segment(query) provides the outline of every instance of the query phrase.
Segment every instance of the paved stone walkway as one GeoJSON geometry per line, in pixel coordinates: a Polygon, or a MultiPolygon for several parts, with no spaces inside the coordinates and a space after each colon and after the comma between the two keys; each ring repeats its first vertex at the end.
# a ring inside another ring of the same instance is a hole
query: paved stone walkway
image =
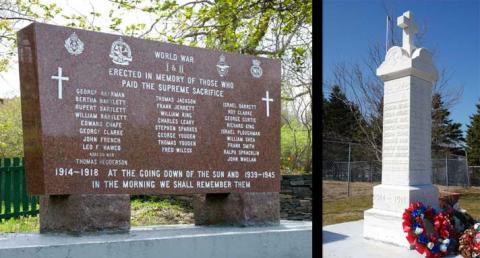
{"type": "MultiPolygon", "coordinates": [[[[328,258],[339,257],[344,258],[353,257],[358,258],[362,257],[375,258],[389,258],[393,257],[400,258],[419,258],[424,257],[414,250],[409,250],[403,247],[396,246],[367,240],[363,238],[362,234],[363,230],[363,220],[337,224],[336,224],[323,227],[322,231],[323,249],[323,257],[328,258]]],[[[457,256],[446,256],[450,258],[461,258],[461,254],[457,256]]]]}

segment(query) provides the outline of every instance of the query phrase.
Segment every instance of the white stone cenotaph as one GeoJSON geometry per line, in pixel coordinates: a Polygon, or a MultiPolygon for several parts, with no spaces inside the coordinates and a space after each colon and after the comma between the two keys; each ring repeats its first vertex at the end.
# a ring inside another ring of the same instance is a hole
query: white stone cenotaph
{"type": "Polygon", "coordinates": [[[373,208],[364,212],[364,229],[363,234],[365,238],[406,247],[410,247],[402,228],[402,214],[410,203],[419,201],[438,209],[438,190],[432,183],[431,156],[431,114],[432,86],[438,74],[432,60],[432,55],[425,48],[417,48],[414,43],[414,38],[419,29],[413,21],[412,13],[408,11],[401,16],[397,18],[397,24],[403,31],[403,42],[402,47],[394,46],[388,50],[385,60],[377,70],[377,74],[384,82],[383,134],[382,157],[382,183],[373,189],[373,208]]]}

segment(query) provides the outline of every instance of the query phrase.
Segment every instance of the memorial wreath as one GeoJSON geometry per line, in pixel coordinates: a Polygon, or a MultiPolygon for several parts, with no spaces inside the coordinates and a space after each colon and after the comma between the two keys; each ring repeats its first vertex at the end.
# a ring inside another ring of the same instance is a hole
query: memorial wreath
{"type": "Polygon", "coordinates": [[[411,203],[403,214],[403,231],[407,234],[406,238],[410,244],[415,246],[416,250],[421,254],[425,254],[427,258],[442,257],[448,254],[448,247],[450,243],[450,235],[451,227],[448,216],[441,212],[437,212],[434,208],[425,206],[420,202],[415,203],[411,203]]]}
{"type": "Polygon", "coordinates": [[[451,226],[450,237],[450,244],[448,249],[450,254],[457,254],[459,251],[459,240],[462,235],[467,228],[472,228],[476,221],[468,214],[466,210],[458,208],[449,207],[442,210],[448,215],[451,226]]]}
{"type": "Polygon", "coordinates": [[[476,258],[480,257],[480,223],[476,223],[474,226],[464,231],[464,232],[460,238],[459,243],[460,243],[459,247],[459,251],[462,256],[468,258],[476,258]]]}

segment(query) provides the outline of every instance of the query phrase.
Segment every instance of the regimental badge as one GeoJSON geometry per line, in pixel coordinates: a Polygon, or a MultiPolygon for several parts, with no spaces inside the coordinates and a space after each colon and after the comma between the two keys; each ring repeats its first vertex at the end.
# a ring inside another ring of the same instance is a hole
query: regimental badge
{"type": "Polygon", "coordinates": [[[228,71],[230,66],[225,62],[225,57],[222,53],[222,55],[220,55],[219,60],[217,63],[216,68],[217,66],[217,70],[220,76],[223,77],[227,75],[228,71]]]}
{"type": "Polygon", "coordinates": [[[130,64],[128,63],[132,61],[132,57],[131,50],[128,44],[120,37],[120,38],[112,43],[111,50],[109,57],[111,57],[113,62],[116,64],[123,65],[128,65],[130,64]]]}
{"type": "Polygon", "coordinates": [[[253,77],[258,78],[260,78],[262,76],[263,72],[262,67],[261,69],[260,64],[261,62],[255,59],[253,60],[252,61],[253,65],[251,66],[250,71],[253,77]]]}
{"type": "Polygon", "coordinates": [[[84,44],[79,38],[74,31],[65,41],[65,43],[64,45],[67,51],[72,55],[78,55],[82,53],[84,49],[84,44]]]}

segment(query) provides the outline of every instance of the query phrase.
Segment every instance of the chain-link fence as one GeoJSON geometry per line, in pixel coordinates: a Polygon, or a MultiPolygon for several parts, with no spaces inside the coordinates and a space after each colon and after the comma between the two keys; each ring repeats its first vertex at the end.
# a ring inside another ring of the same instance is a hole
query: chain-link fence
{"type": "Polygon", "coordinates": [[[471,186],[480,186],[480,166],[469,166],[469,177],[470,181],[469,184],[471,186]]]}
{"type": "Polygon", "coordinates": [[[432,183],[445,186],[461,186],[466,187],[470,186],[469,170],[466,158],[464,156],[460,156],[451,154],[450,155],[446,155],[444,159],[432,159],[432,183]]]}
{"type": "MultiPolygon", "coordinates": [[[[381,182],[381,174],[382,168],[381,163],[376,158],[373,153],[368,152],[369,148],[363,144],[349,142],[331,141],[324,140],[323,145],[322,180],[331,182],[336,181],[344,182],[343,187],[346,189],[346,193],[349,197],[356,188],[352,187],[352,183],[356,187],[370,187],[381,182]],[[365,182],[362,184],[355,184],[355,182],[365,182]],[[364,184],[369,182],[370,186],[364,184]]],[[[463,156],[450,154],[441,159],[437,154],[436,159],[432,159],[432,183],[445,186],[460,186],[464,187],[475,186],[480,186],[480,166],[468,167],[467,159],[463,156]]]]}
{"type": "Polygon", "coordinates": [[[323,169],[323,179],[326,180],[344,181],[357,182],[368,182],[372,183],[381,181],[381,163],[374,161],[352,161],[348,162],[336,161],[332,161],[324,160],[322,165],[323,169]]]}

